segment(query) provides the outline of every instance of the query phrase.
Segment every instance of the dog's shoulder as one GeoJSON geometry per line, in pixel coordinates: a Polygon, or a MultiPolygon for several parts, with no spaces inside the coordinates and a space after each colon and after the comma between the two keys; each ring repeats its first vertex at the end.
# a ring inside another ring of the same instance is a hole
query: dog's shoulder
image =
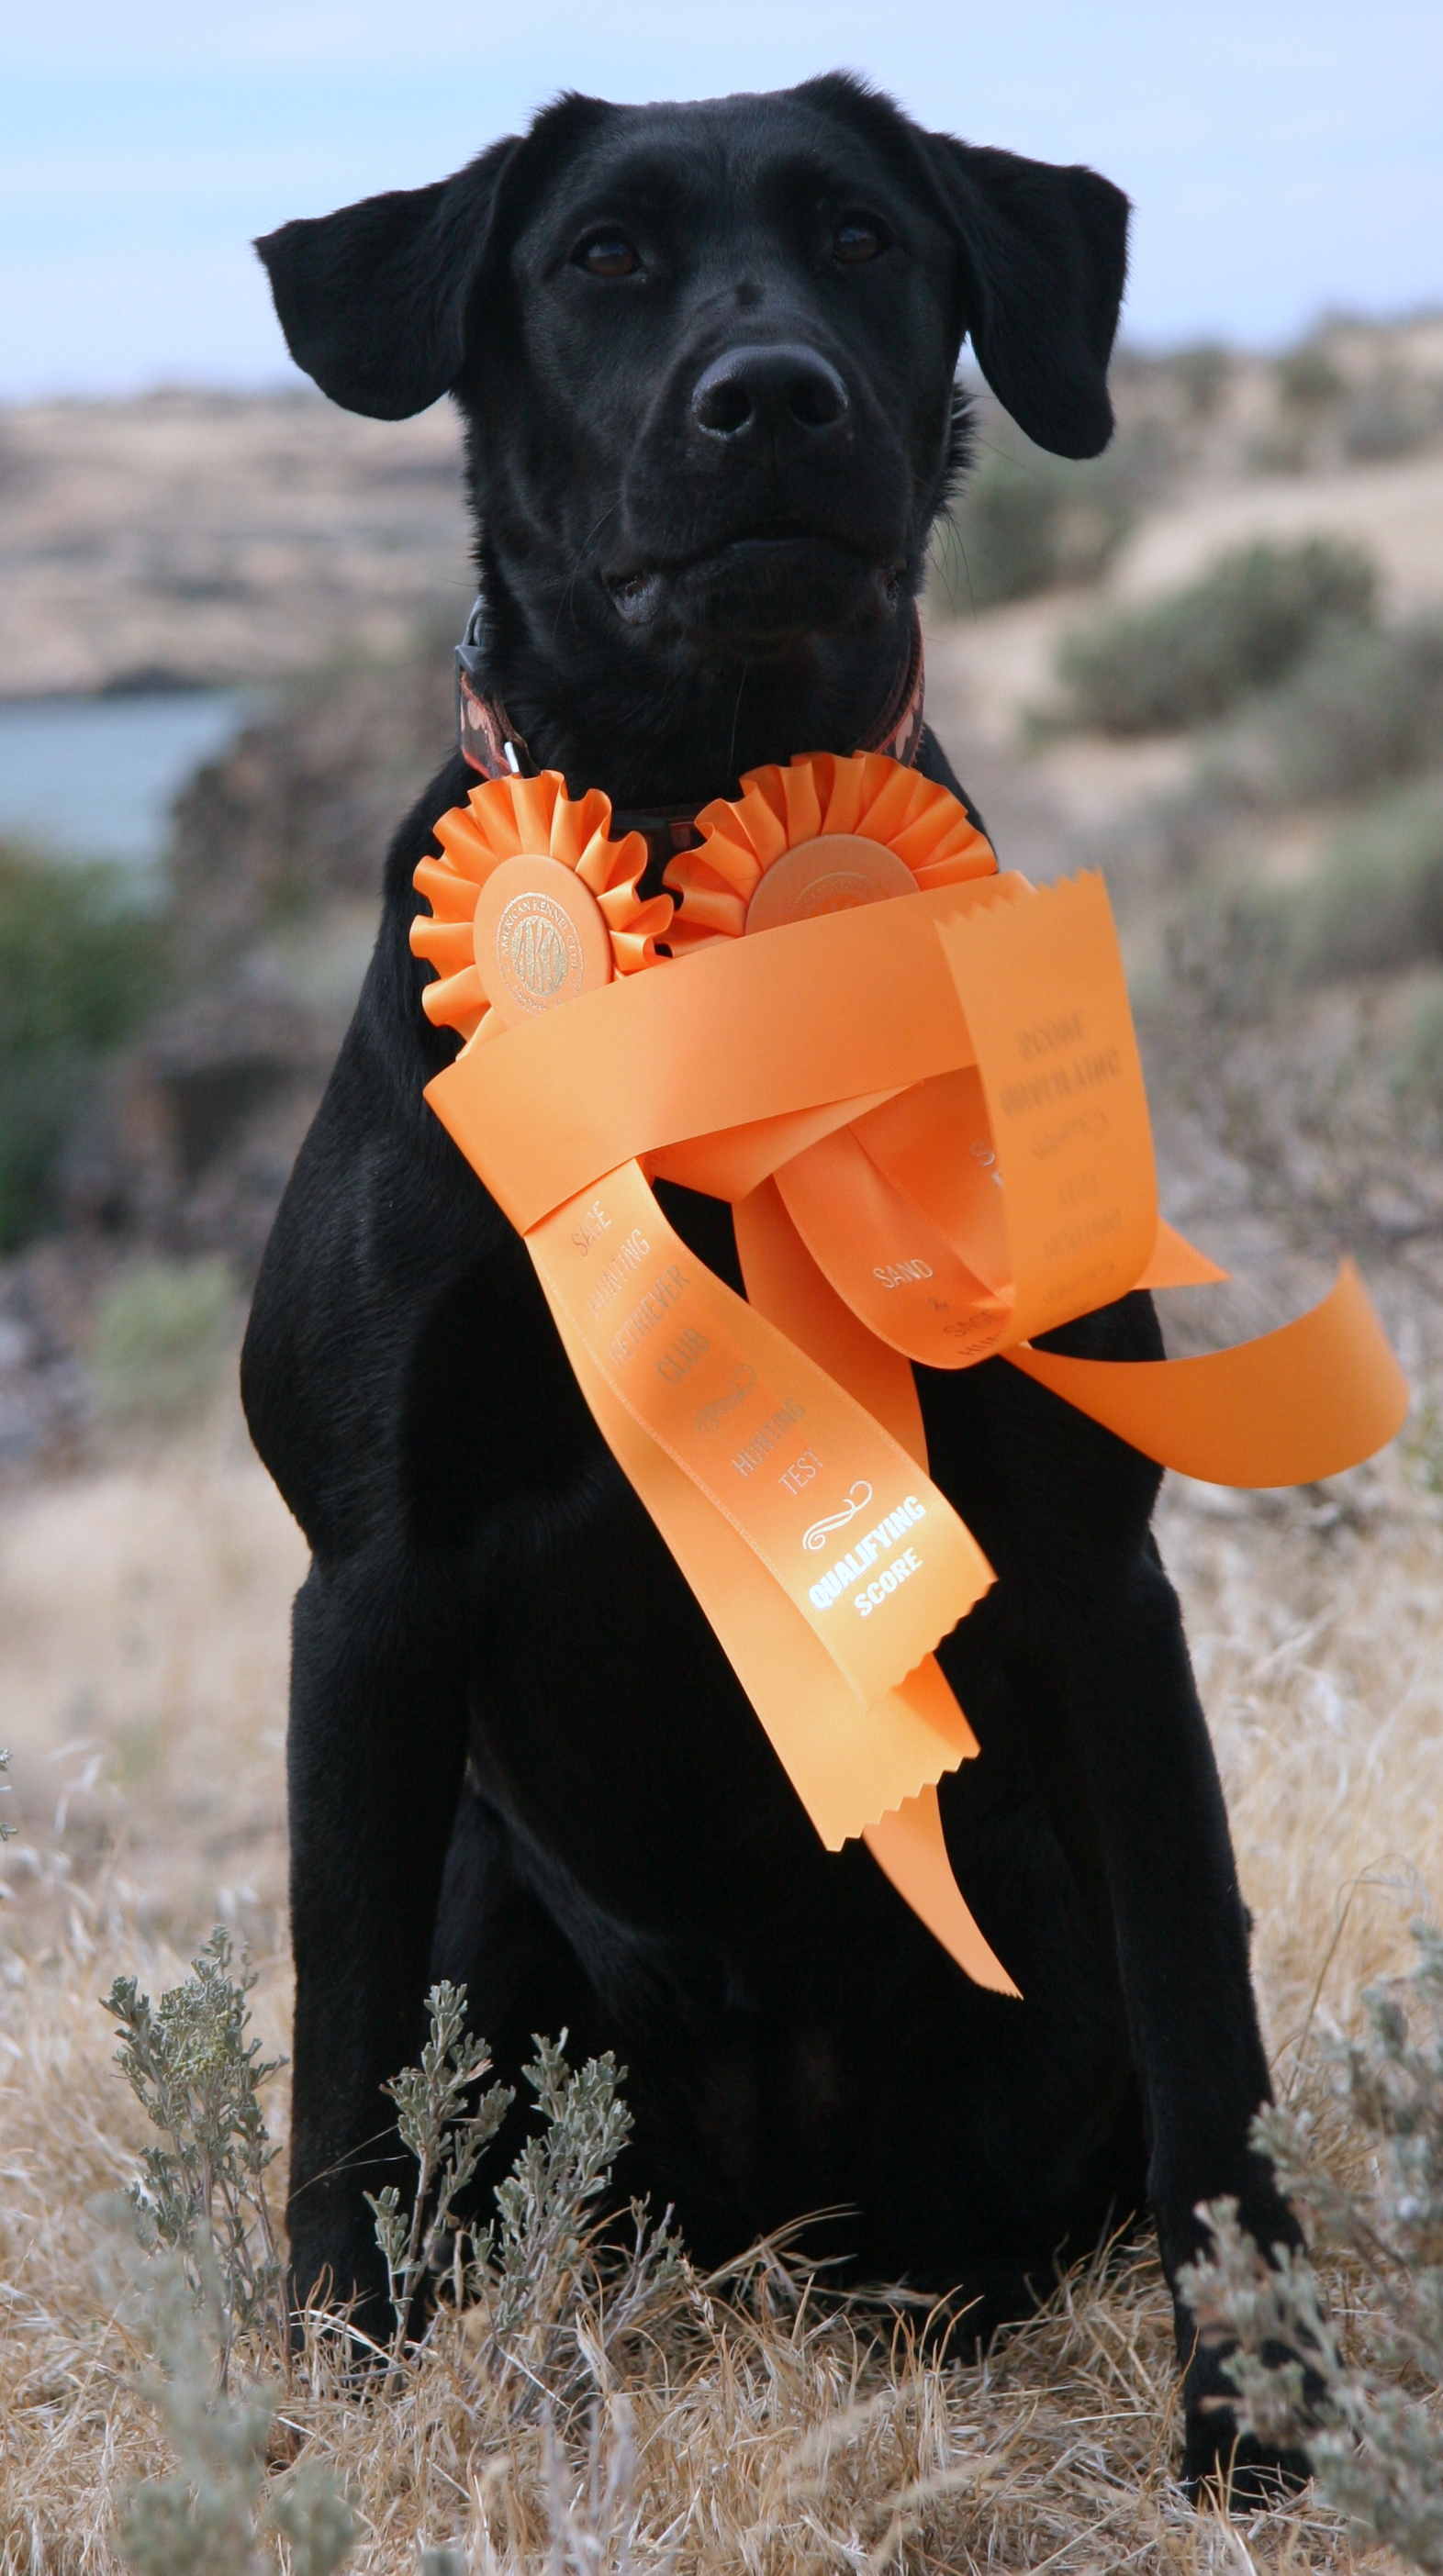
{"type": "Polygon", "coordinates": [[[412,882],[418,859],[436,849],[433,823],[464,797],[472,775],[458,755],[443,767],[401,823],[387,853],[378,936],[349,1028],[283,1194],[259,1273],[242,1360],[242,1395],[255,1443],[312,1538],[329,1515],[317,1498],[350,1489],[358,1454],[389,1446],[395,1427],[396,1393],[425,1320],[452,1281],[492,1259],[511,1230],[424,1100],[425,1085],[455,1057],[455,1033],[431,1026],[420,998],[431,971],[409,948],[410,925],[421,903],[412,882]]]}
{"type": "Polygon", "coordinates": [[[987,827],[980,811],[953,767],[930,725],[924,725],[915,763],[919,773],[933,783],[946,787],[961,803],[973,827],[985,834],[987,827]]]}

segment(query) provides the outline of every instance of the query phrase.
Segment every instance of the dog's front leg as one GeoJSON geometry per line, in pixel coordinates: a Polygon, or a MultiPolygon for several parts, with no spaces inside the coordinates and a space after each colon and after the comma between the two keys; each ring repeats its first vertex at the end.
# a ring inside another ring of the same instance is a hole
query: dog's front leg
{"type": "MultiPolygon", "coordinates": [[[[956,1633],[953,1668],[963,1705],[985,1710],[987,1666],[995,1663],[1008,1685],[998,1723],[1017,1727],[1018,1749],[1069,1863],[1101,1954],[1111,1950],[1147,2126],[1149,2195],[1169,2283],[1201,2244],[1196,2205],[1225,2193],[1237,2196],[1243,2221],[1263,2248],[1299,2242],[1298,2224],[1248,2141],[1252,2120],[1271,2089],[1250,1977],[1247,1928],[1217,1767],[1187,1654],[1181,1610],[1149,1529],[1161,1472],[1143,1456],[1003,1363],[989,1362],[950,1381],[922,1381],[934,1467],[1000,1574],[996,1588],[956,1633]]],[[[1237,2433],[1219,2353],[1199,2349],[1192,2319],[1179,2304],[1177,2321],[1187,2409],[1185,2471],[1193,2483],[1230,2452],[1237,2433]]],[[[1096,1360],[1160,1360],[1164,1345],[1150,1299],[1136,1293],[1044,1338],[1043,1346],[1096,1360]]],[[[1237,2453],[1243,2469],[1263,2466],[1250,2444],[1237,2453]]]]}
{"type": "Polygon", "coordinates": [[[288,1771],[290,1812],[292,1931],[296,1976],[290,2226],[291,2272],[295,2295],[343,2302],[359,2293],[363,2325],[385,2331],[384,2272],[364,2194],[395,2181],[405,2197],[411,2180],[381,2085],[416,2057],[437,1899],[462,1776],[466,1726],[466,1667],[453,1585],[439,1565],[407,1563],[384,1551],[338,1564],[315,1563],[295,1605],[288,1771]]]}
{"type": "MultiPolygon", "coordinates": [[[[1197,2203],[1225,2193],[1236,2195],[1244,2224],[1263,2248],[1301,2242],[1297,2222],[1249,2140],[1250,2124],[1271,2090],[1251,1983],[1247,1926],[1215,1759],[1191,1672],[1177,1599],[1150,1542],[1070,1623],[1069,1653],[1053,1670],[1054,1707],[1070,1707],[1110,1897],[1120,1976],[1149,2129],[1149,2191],[1164,2267],[1174,2292],[1186,2411],[1184,2476],[1192,2484],[1232,2457],[1237,2431],[1218,2353],[1199,2348],[1193,2321],[1176,2293],[1177,2271],[1200,2247],[1197,2203]]],[[[1233,2466],[1253,2491],[1267,2471],[1306,2474],[1304,2462],[1267,2460],[1250,2441],[1238,2446],[1233,2466]]]]}

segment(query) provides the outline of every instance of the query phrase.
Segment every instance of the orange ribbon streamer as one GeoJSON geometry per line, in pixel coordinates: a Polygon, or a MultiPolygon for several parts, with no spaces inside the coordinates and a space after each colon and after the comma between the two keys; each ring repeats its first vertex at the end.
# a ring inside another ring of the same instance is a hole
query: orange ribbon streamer
{"type": "MultiPolygon", "coordinates": [[[[991,1569],[957,1515],[903,1446],[793,1342],[698,1263],[669,1226],[635,1161],[537,1224],[526,1240],[589,1397],[601,1380],[613,1413],[618,1404],[710,1509],[709,1531],[729,1524],[753,1562],[730,1551],[704,1583],[719,1598],[719,1631],[727,1640],[747,1627],[758,1564],[834,1666],[846,1720],[831,1719],[814,1752],[783,1756],[829,1847],[936,1778],[935,1699],[921,1691],[915,1727],[873,1724],[869,1713],[907,1680],[992,1580],[991,1569]],[[853,1770],[847,1740],[859,1747],[853,1770]]],[[[783,1723],[797,1743],[813,1741],[815,1711],[787,1709],[783,1723]]],[[[970,1735],[946,1747],[950,1768],[970,1735]]]]}
{"type": "Polygon", "coordinates": [[[947,1864],[935,1783],[978,1748],[931,1652],[993,1580],[981,1551],[929,1476],[911,1360],[956,1368],[999,1353],[1154,1458],[1218,1481],[1289,1483],[1332,1472],[1383,1445],[1406,1413],[1407,1390],[1356,1275],[1346,1268],[1325,1304],[1278,1335],[1197,1360],[1128,1364],[1068,1360],[1030,1348],[1034,1337],[1127,1291],[1224,1275],[1158,1219],[1149,1119],[1120,958],[1102,880],[1088,874],[1042,891],[1004,875],[947,793],[870,756],[756,774],[739,805],[707,809],[704,847],[677,864],[687,906],[673,932],[638,900],[636,853],[605,841],[604,799],[569,810],[557,782],[491,782],[440,833],[474,908],[475,984],[455,938],[468,898],[427,861],[424,888],[447,934],[420,920],[414,944],[451,973],[475,1033],[426,1098],[527,1243],[571,1363],[605,1438],[663,1532],[828,1848],[862,1832],[882,1867],[969,1976],[1015,1993],[966,1908],[947,1864]],[[747,1302],[710,1275],[666,1224],[647,1174],[681,1181],[732,1201],[747,1302]],[[679,953],[645,974],[660,935],[679,953]],[[602,901],[610,943],[584,911],[602,901]]]}

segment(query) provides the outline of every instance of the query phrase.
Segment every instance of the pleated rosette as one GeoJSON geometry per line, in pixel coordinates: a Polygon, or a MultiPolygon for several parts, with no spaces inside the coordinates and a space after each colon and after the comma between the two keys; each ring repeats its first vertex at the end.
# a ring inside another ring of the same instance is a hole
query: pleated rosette
{"type": "Polygon", "coordinates": [[[712,940],[846,909],[901,893],[929,890],[997,873],[995,853],[950,790],[877,753],[814,755],[748,772],[738,800],[715,800],[696,817],[703,844],[670,862],[663,881],[681,903],[666,938],[676,957],[712,940]]]}
{"type": "Polygon", "coordinates": [[[413,883],[431,907],[411,924],[411,949],[434,968],[437,979],[422,992],[423,1007],[433,1024],[455,1028],[467,1041],[571,998],[574,994],[659,963],[655,942],[668,931],[674,907],[668,894],[643,900],[638,890],[649,852],[639,832],[610,839],[611,803],[599,789],[572,801],[558,772],[508,778],[482,782],[432,827],[443,855],[420,860],[413,883]]]}

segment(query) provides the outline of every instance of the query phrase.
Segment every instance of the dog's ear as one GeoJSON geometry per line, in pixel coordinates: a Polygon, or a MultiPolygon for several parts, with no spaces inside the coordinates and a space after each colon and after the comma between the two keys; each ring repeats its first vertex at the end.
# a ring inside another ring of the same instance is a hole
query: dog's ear
{"type": "Polygon", "coordinates": [[[497,193],[501,177],[520,145],[515,137],[500,140],[452,178],[423,189],[382,194],[322,218],[292,221],[254,244],[268,272],[275,306],[292,358],[332,400],[347,408],[376,418],[399,419],[425,409],[453,385],[464,364],[469,316],[494,244],[497,193]]]}
{"type": "Polygon", "coordinates": [[[926,139],[932,170],[958,239],[964,266],[966,324],[980,370],[1006,410],[1035,443],[1059,455],[1078,459],[1095,455],[1106,445],[1114,425],[1106,378],[1125,283],[1129,202],[1120,190],[1084,165],[1058,167],[934,134],[926,139]]]}

